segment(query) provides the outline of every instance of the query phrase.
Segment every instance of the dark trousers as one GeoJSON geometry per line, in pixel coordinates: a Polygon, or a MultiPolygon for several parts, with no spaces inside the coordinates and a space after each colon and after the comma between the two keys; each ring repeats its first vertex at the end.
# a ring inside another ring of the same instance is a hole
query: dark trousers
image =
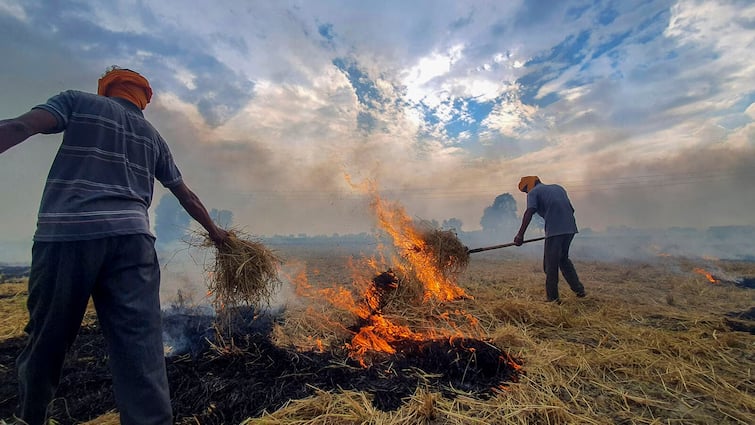
{"type": "Polygon", "coordinates": [[[572,262],[569,258],[569,249],[575,234],[566,234],[545,238],[543,268],[547,278],[545,283],[547,300],[554,301],[559,299],[558,283],[559,282],[559,269],[572,290],[577,294],[584,293],[584,287],[580,281],[575,268],[572,262]]]}
{"type": "Polygon", "coordinates": [[[116,402],[122,425],[169,425],[173,423],[163,348],[159,294],[160,271],[152,237],[145,235],[128,235],[91,240],[66,242],[35,242],[33,246],[27,306],[31,317],[27,326],[28,342],[17,360],[19,379],[19,404],[17,416],[31,425],[44,424],[48,405],[55,395],[66,353],[73,343],[80,327],[90,296],[94,302],[99,322],[107,344],[116,402]]]}

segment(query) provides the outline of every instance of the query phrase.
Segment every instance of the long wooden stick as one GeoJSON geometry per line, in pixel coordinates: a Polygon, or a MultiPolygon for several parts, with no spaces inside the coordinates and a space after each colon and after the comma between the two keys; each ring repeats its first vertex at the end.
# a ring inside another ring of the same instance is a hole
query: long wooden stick
{"type": "MultiPolygon", "coordinates": [[[[513,242],[505,244],[471,249],[467,251],[469,254],[474,253],[508,247],[517,245],[513,242]]],[[[526,243],[538,241],[545,239],[545,237],[534,238],[534,239],[525,240],[521,243],[526,243]]]]}

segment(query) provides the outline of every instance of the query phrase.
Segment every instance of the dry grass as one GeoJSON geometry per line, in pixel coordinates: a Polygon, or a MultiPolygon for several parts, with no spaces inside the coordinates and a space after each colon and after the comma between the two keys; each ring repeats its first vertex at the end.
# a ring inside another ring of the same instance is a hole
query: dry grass
{"type": "Polygon", "coordinates": [[[468,248],[462,244],[453,230],[443,230],[431,227],[425,226],[420,228],[420,235],[425,244],[423,248],[431,257],[434,261],[435,267],[446,277],[457,275],[468,267],[469,259],[468,248]]]}
{"type": "MultiPolygon", "coordinates": [[[[587,299],[576,299],[563,282],[561,286],[563,305],[544,304],[544,287],[540,261],[488,254],[475,257],[459,283],[476,298],[451,303],[453,308],[479,320],[476,326],[499,347],[525,360],[525,377],[487,401],[463,394],[450,400],[421,387],[399,410],[391,412],[374,411],[368,394],[349,392],[321,392],[310,398],[291,401],[287,406],[258,418],[249,418],[244,424],[493,424],[559,424],[563,423],[606,424],[749,424],[755,412],[755,386],[752,375],[755,364],[755,335],[730,330],[723,315],[728,312],[745,310],[755,305],[755,291],[731,286],[710,285],[704,277],[691,272],[694,265],[690,260],[668,259],[666,263],[646,264],[576,263],[589,294],[587,299]]],[[[755,263],[721,263],[716,266],[744,276],[755,276],[755,263]]],[[[423,325],[411,311],[405,310],[385,315],[409,323],[415,330],[423,325]]],[[[322,330],[310,323],[305,327],[278,329],[278,333],[326,332],[327,322],[321,320],[322,330]]],[[[291,310],[290,324],[307,323],[291,310]]]]}
{"type": "Polygon", "coordinates": [[[118,412],[112,412],[103,415],[93,420],[82,423],[81,425],[120,425],[120,418],[118,412]]]}
{"type": "MultiPolygon", "coordinates": [[[[208,291],[213,295],[215,307],[219,310],[242,305],[259,306],[268,304],[281,284],[278,275],[278,271],[281,261],[277,255],[263,244],[238,230],[230,231],[231,236],[224,245],[216,248],[214,261],[208,270],[208,291]]],[[[213,242],[205,235],[204,246],[214,247],[213,242]]]]}
{"type": "MultiPolygon", "coordinates": [[[[17,282],[7,283],[0,284],[0,316],[2,319],[0,322],[0,342],[10,339],[21,337],[25,335],[24,329],[28,322],[29,316],[26,306],[28,291],[28,283],[26,279],[21,279],[17,282]]],[[[96,321],[96,315],[92,301],[90,299],[82,324],[87,325],[96,321]]]]}
{"type": "Polygon", "coordinates": [[[0,323],[0,340],[21,336],[29,318],[27,308],[26,310],[27,285],[25,281],[20,283],[4,283],[0,284],[0,315],[3,319],[0,323]]]}

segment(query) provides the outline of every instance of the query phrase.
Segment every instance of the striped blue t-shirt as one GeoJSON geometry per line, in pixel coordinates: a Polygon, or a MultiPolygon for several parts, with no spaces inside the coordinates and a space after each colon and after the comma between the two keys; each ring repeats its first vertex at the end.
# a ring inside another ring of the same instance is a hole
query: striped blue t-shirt
{"type": "Polygon", "coordinates": [[[181,183],[182,178],[165,141],[146,119],[139,107],[124,99],[107,97],[71,90],[52,97],[46,103],[35,107],[51,112],[58,120],[57,128],[49,133],[64,132],[63,140],[48,175],[39,210],[35,241],[66,241],[94,239],[118,235],[141,234],[151,235],[148,212],[153,197],[154,179],[159,180],[168,189],[181,183]]]}

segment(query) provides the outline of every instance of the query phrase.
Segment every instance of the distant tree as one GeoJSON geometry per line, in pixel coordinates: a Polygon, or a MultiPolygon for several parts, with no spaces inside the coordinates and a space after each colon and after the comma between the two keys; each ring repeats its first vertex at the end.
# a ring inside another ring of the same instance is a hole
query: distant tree
{"type": "Polygon", "coordinates": [[[456,218],[449,218],[451,219],[443,220],[442,224],[442,228],[445,229],[453,230],[459,233],[462,231],[462,225],[463,225],[462,221],[456,218]]]}
{"type": "Polygon", "coordinates": [[[165,194],[160,200],[155,209],[155,231],[158,245],[166,245],[176,241],[182,240],[188,231],[190,226],[191,218],[182,207],[176,197],[171,194],[165,194]]]}
{"type": "Polygon", "coordinates": [[[505,233],[509,233],[518,225],[517,212],[517,205],[515,200],[510,193],[503,193],[495,198],[493,204],[485,208],[480,224],[484,232],[498,234],[505,233]]]}

